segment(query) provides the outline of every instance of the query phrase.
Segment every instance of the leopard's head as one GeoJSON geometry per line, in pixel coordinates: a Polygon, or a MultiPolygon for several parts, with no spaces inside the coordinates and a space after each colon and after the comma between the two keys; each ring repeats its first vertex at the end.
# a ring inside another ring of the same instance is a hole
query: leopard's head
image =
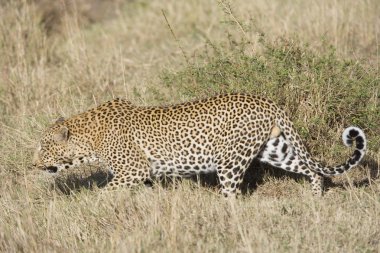
{"type": "Polygon", "coordinates": [[[65,119],[61,118],[45,131],[37,146],[33,159],[33,165],[39,169],[44,170],[51,173],[56,173],[60,171],[66,167],[67,168],[72,165],[73,158],[73,154],[72,145],[70,142],[70,131],[68,127],[64,125],[64,120],[65,119]]]}

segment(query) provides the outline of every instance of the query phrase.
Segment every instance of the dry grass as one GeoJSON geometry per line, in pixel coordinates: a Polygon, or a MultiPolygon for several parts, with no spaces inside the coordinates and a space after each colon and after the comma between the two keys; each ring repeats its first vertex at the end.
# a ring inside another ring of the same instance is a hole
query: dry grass
{"type": "MultiPolygon", "coordinates": [[[[380,252],[380,194],[379,167],[380,159],[379,142],[380,130],[377,125],[369,128],[372,149],[362,167],[331,181],[326,196],[320,200],[312,196],[309,183],[286,174],[279,175],[261,168],[253,173],[257,181],[249,181],[255,191],[236,201],[227,201],[219,197],[214,186],[202,187],[196,182],[186,181],[167,187],[156,185],[152,188],[123,189],[115,192],[83,189],[67,195],[60,190],[65,182],[72,187],[72,175],[66,175],[56,182],[57,189],[51,188],[51,181],[29,167],[35,142],[43,129],[59,115],[69,116],[114,97],[126,97],[138,104],[154,104],[171,103],[186,100],[188,95],[174,85],[167,86],[160,78],[163,72],[174,73],[188,66],[183,53],[189,61],[199,63],[196,57],[204,53],[205,44],[228,43],[231,37],[249,42],[247,55],[260,50],[260,39],[264,33],[267,40],[274,40],[280,36],[297,39],[308,44],[317,52],[324,51],[326,45],[332,44],[337,50],[339,57],[352,59],[365,66],[367,72],[378,76],[372,81],[379,83],[379,48],[380,6],[376,0],[350,1],[234,1],[231,14],[227,2],[203,1],[110,1],[110,6],[118,6],[117,11],[111,8],[104,17],[85,1],[78,1],[76,5],[59,6],[64,12],[44,8],[40,1],[12,0],[0,4],[0,237],[0,252],[169,252],[173,251],[190,252],[380,252]],[[59,15],[57,25],[49,27],[47,21],[50,14],[59,15]],[[173,37],[162,14],[163,9],[178,42],[173,37]]],[[[335,164],[341,155],[339,142],[338,129],[331,129],[330,134],[336,133],[333,141],[318,135],[312,141],[312,150],[324,155],[327,163],[335,164]]],[[[83,177],[95,175],[94,168],[78,174],[73,180],[82,186],[90,181],[83,177]]],[[[379,93],[372,95],[373,115],[379,115],[379,93]]],[[[315,105],[325,91],[315,88],[315,105]]]]}

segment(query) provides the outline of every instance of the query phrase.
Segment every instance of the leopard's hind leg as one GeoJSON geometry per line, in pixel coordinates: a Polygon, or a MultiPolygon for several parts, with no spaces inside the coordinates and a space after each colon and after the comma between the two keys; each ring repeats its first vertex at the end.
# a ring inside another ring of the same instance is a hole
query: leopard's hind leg
{"type": "Polygon", "coordinates": [[[292,146],[282,135],[277,135],[279,136],[273,138],[268,141],[263,149],[260,153],[258,157],[260,161],[282,169],[288,171],[300,174],[307,176],[310,180],[312,186],[312,190],[313,194],[320,196],[323,194],[323,184],[324,180],[323,176],[309,169],[299,158],[295,153],[292,146]]]}

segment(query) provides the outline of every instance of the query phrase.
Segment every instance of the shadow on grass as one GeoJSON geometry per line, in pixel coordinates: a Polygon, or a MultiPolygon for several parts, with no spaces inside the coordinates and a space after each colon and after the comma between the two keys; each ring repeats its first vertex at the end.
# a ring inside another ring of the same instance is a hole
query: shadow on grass
{"type": "MultiPolygon", "coordinates": [[[[69,194],[73,191],[84,189],[102,188],[106,185],[108,181],[112,179],[112,174],[99,168],[92,168],[91,172],[85,176],[74,173],[63,176],[56,179],[52,186],[54,188],[65,194],[69,194]]],[[[292,173],[266,165],[254,160],[247,171],[244,177],[241,189],[242,189],[243,194],[249,194],[255,191],[259,185],[263,184],[267,176],[277,179],[290,178],[294,180],[299,181],[307,179],[305,176],[298,174],[292,173]]],[[[374,159],[367,156],[361,164],[370,170],[369,176],[363,179],[355,180],[354,179],[353,186],[358,187],[365,187],[370,185],[371,181],[380,177],[380,167],[378,162],[374,159]]],[[[216,189],[220,186],[215,172],[192,177],[191,179],[203,187],[216,189]]],[[[336,183],[329,177],[325,177],[325,192],[332,188],[346,188],[348,183],[336,183]]],[[[164,188],[172,185],[172,179],[158,181],[164,188]]],[[[147,181],[144,185],[149,186],[155,185],[151,181],[147,181]]],[[[175,179],[180,181],[182,179],[175,179]]]]}
{"type": "MultiPolygon", "coordinates": [[[[277,179],[282,179],[289,178],[293,180],[298,181],[308,180],[307,177],[300,174],[293,173],[276,168],[266,164],[261,163],[255,159],[246,172],[243,181],[241,188],[243,194],[250,194],[256,190],[259,185],[264,184],[265,178],[270,177],[277,179]]],[[[380,178],[380,164],[376,160],[371,157],[367,156],[361,163],[361,167],[368,168],[370,173],[365,175],[365,178],[363,177],[356,179],[352,183],[354,187],[365,187],[370,185],[373,180],[380,178]]],[[[202,186],[215,188],[218,187],[218,180],[216,174],[210,174],[206,175],[202,175],[199,177],[194,177],[193,180],[197,181],[199,180],[202,186]]],[[[347,183],[343,182],[334,182],[332,177],[324,177],[324,188],[325,192],[330,190],[328,189],[339,188],[343,188],[343,189],[347,187],[347,183]]]]}
{"type": "Polygon", "coordinates": [[[68,173],[62,176],[56,178],[51,187],[63,193],[68,195],[73,191],[84,189],[93,189],[96,187],[101,188],[105,186],[110,179],[112,179],[112,174],[106,171],[99,169],[95,169],[90,172],[89,175],[84,176],[77,173],[68,173]]]}

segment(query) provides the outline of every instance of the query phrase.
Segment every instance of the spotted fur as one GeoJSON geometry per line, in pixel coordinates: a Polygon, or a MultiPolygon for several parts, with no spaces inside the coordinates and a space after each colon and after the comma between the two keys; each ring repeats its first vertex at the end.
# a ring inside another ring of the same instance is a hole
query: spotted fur
{"type": "Polygon", "coordinates": [[[334,167],[323,166],[309,154],[285,112],[269,100],[251,95],[237,94],[219,96],[199,101],[164,107],[138,107],[125,100],[119,99],[113,100],[81,114],[67,119],[58,121],[46,130],[41,139],[34,160],[35,166],[53,173],[82,164],[98,161],[106,164],[115,177],[105,187],[131,186],[139,184],[145,181],[165,176],[177,176],[186,177],[202,173],[217,172],[223,195],[230,196],[240,192],[240,186],[245,172],[252,160],[256,158],[280,168],[309,176],[312,182],[313,193],[322,194],[322,175],[333,175],[340,174],[357,165],[364,155],[366,147],[366,140],[363,132],[357,128],[349,128],[344,133],[346,145],[356,141],[356,149],[352,157],[343,165],[334,167]]]}

